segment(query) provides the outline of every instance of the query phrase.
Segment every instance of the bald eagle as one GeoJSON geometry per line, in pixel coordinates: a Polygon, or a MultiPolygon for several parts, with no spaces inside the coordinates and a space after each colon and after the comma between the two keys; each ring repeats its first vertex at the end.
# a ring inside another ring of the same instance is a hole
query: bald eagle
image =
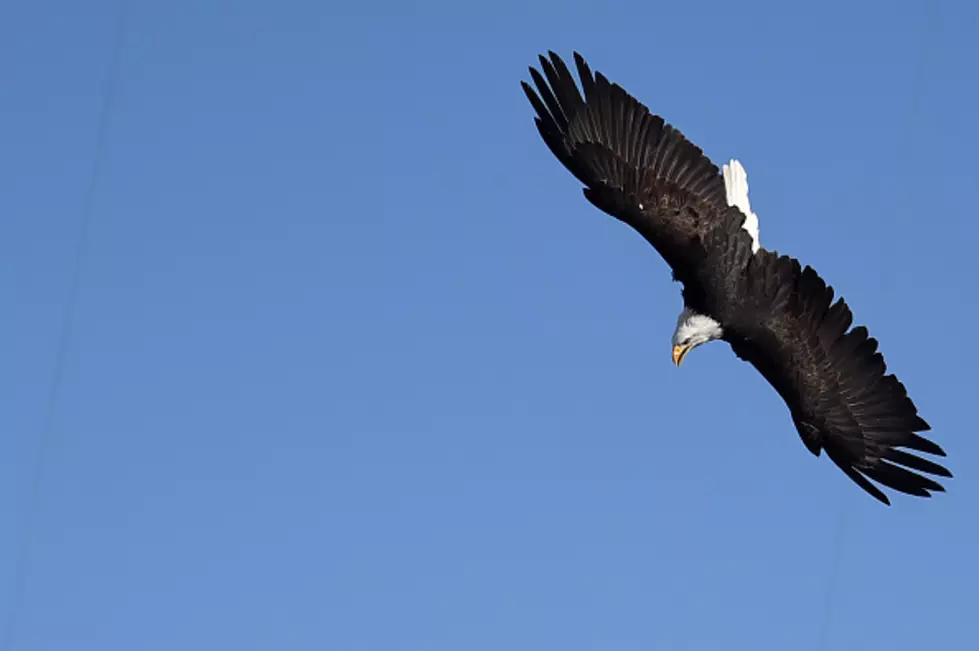
{"type": "Polygon", "coordinates": [[[807,450],[818,457],[822,450],[857,485],[885,505],[891,502],[873,482],[910,495],[926,497],[945,488],[922,473],[951,478],[949,470],[908,450],[945,457],[942,447],[916,433],[929,430],[902,383],[887,370],[877,342],[863,325],[851,328],[853,318],[849,307],[811,267],[759,245],[757,217],[750,209],[743,166],[734,161],[721,173],[696,145],[616,84],[593,72],[579,53],[574,54],[581,91],[563,60],[551,51],[549,57],[539,56],[541,71],[529,69],[536,90],[525,81],[521,84],[536,114],[535,123],[547,147],[584,186],[583,193],[591,204],[635,229],[665,259],[682,288],[683,307],[673,337],[673,361],[678,367],[691,350],[714,339],[728,342],[736,356],[754,366],[786,403],[796,430],[807,450]]]}

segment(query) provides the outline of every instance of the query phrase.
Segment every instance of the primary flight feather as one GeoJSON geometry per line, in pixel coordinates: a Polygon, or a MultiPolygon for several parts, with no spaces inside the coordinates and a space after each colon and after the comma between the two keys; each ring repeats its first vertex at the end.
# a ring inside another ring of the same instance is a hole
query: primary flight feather
{"type": "Polygon", "coordinates": [[[529,69],[534,86],[521,82],[536,113],[537,130],[552,153],[585,186],[584,195],[593,205],[637,230],[671,266],[674,279],[682,284],[683,307],[673,337],[673,360],[678,366],[691,349],[713,340],[726,340],[737,356],[753,365],[786,402],[796,429],[806,447],[817,457],[823,450],[846,475],[875,498],[888,505],[888,497],[870,480],[903,493],[925,497],[944,488],[925,474],[951,478],[949,470],[907,450],[945,456],[941,447],[917,433],[929,430],[898,378],[888,373],[876,341],[863,326],[853,327],[850,309],[812,268],[759,246],[757,217],[748,205],[746,173],[736,160],[721,172],[693,143],[621,88],[591,70],[580,54],[574,53],[581,91],[562,59],[552,52],[540,59],[541,70],[529,69]]]}

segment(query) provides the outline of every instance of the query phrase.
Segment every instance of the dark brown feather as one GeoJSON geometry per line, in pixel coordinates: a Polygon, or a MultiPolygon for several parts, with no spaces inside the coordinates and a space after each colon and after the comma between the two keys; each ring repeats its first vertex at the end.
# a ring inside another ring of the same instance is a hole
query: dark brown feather
{"type": "Polygon", "coordinates": [[[736,227],[743,223],[744,215],[727,207],[723,177],[715,165],[677,130],[599,72],[593,74],[584,59],[576,52],[574,58],[584,98],[563,60],[552,52],[539,58],[541,72],[529,69],[534,87],[524,82],[522,86],[537,115],[536,124],[543,139],[552,152],[585,187],[586,198],[599,208],[635,228],[662,254],[678,279],[687,279],[706,254],[700,242],[703,234],[716,221],[731,221],[736,227]]]}
{"type": "MultiPolygon", "coordinates": [[[[730,294],[712,305],[736,354],[755,366],[777,390],[788,405],[799,434],[808,449],[817,456],[823,449],[847,475],[874,497],[888,504],[881,491],[870,488],[867,479],[904,493],[925,497],[944,488],[919,472],[951,478],[951,473],[939,464],[910,454],[900,447],[945,457],[942,448],[916,433],[930,429],[907,394],[905,386],[887,368],[877,340],[862,325],[845,332],[853,317],[843,298],[833,302],[834,292],[809,266],[800,270],[785,257],[760,249],[730,294]],[[764,281],[777,275],[787,292],[780,292],[764,281]]],[[[724,275],[724,257],[716,254],[712,258],[722,262],[711,269],[714,275],[724,275]]]]}

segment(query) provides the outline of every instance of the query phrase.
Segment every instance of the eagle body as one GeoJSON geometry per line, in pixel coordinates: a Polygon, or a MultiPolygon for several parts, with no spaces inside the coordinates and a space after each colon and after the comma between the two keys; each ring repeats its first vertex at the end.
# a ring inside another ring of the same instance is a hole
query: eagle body
{"type": "Polygon", "coordinates": [[[759,245],[757,219],[748,206],[746,181],[739,163],[721,172],[696,145],[601,73],[593,73],[579,53],[574,55],[581,91],[563,60],[552,52],[540,57],[541,71],[529,68],[534,85],[521,84],[536,113],[537,130],[552,153],[584,185],[583,194],[594,206],[632,227],[665,259],[682,288],[684,307],[674,338],[674,359],[678,364],[688,349],[717,338],[726,341],[738,357],[755,367],[787,404],[795,427],[805,446],[817,457],[824,449],[831,460],[867,493],[888,505],[888,497],[870,480],[906,494],[927,497],[944,487],[924,474],[951,477],[949,470],[910,451],[946,456],[941,447],[917,433],[931,429],[919,415],[903,384],[887,370],[877,342],[863,326],[852,327],[851,309],[811,267],[759,245]],[[688,332],[691,341],[676,341],[688,332]]]}

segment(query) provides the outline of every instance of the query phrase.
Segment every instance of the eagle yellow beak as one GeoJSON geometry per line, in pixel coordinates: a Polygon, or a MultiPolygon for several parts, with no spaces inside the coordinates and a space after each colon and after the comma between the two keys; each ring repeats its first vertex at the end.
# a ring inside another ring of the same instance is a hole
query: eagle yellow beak
{"type": "Polygon", "coordinates": [[[691,347],[684,345],[678,345],[673,347],[672,354],[672,359],[674,364],[678,367],[680,366],[684,358],[689,351],[691,347]]]}

